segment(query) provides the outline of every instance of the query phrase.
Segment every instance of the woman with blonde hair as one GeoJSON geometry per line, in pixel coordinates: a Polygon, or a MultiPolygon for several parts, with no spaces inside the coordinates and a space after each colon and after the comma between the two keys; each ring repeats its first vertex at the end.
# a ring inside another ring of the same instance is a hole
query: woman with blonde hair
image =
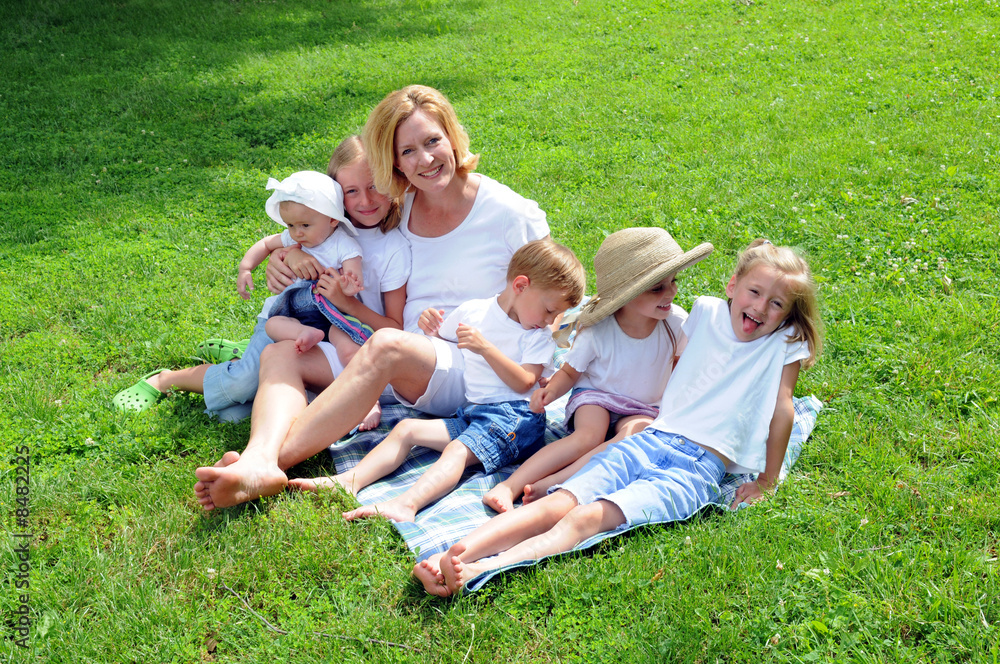
{"type": "Polygon", "coordinates": [[[464,361],[456,345],[416,333],[420,312],[432,306],[441,308],[443,317],[464,301],[492,296],[504,288],[508,263],[517,248],[550,234],[545,216],[538,205],[488,177],[474,172],[479,157],[469,152],[469,140],[446,96],[430,87],[414,85],[389,93],[371,113],[361,136],[376,188],[386,194],[403,193],[401,231],[412,247],[412,268],[404,311],[403,330],[379,329],[362,347],[333,382],[329,365],[313,353],[298,355],[292,343],[277,343],[264,353],[249,442],[243,455],[228,451],[215,466],[198,468],[195,492],[204,509],[229,506],[282,491],[288,482],[285,470],[319,452],[360,423],[388,385],[398,401],[435,416],[451,416],[465,401],[464,361]],[[306,408],[306,388],[324,391],[306,408]]]}

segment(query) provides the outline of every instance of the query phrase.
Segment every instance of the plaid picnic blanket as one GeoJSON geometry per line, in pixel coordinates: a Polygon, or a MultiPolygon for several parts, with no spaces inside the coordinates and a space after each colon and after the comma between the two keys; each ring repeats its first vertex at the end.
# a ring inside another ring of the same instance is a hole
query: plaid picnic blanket
{"type": "MultiPolygon", "coordinates": [[[[420,511],[414,523],[394,523],[418,561],[447,550],[451,545],[494,516],[495,512],[482,504],[481,497],[497,483],[509,477],[517,465],[509,465],[490,475],[474,468],[467,470],[456,489],[445,497],[420,511]]],[[[398,404],[383,406],[382,423],[376,430],[358,433],[331,446],[330,451],[339,474],[355,466],[365,454],[378,444],[398,421],[407,417],[426,417],[418,412],[398,404]]],[[[361,504],[370,504],[388,500],[400,494],[420,476],[438,458],[438,453],[424,448],[415,448],[397,471],[360,491],[357,497],[361,504]]],[[[779,481],[783,481],[798,458],[803,445],[814,428],[822,404],[814,395],[794,399],[795,419],[779,481]]],[[[546,407],[547,420],[546,443],[557,440],[567,435],[562,423],[568,395],[546,407]]],[[[752,480],[752,476],[727,474],[720,485],[721,493],[716,505],[726,511],[739,485],[752,480]]],[[[475,592],[495,574],[498,570],[481,575],[465,585],[465,592],[475,592]]],[[[585,549],[621,532],[600,534],[580,544],[575,550],[585,549]]],[[[535,564],[538,560],[521,563],[517,567],[535,564]]]]}

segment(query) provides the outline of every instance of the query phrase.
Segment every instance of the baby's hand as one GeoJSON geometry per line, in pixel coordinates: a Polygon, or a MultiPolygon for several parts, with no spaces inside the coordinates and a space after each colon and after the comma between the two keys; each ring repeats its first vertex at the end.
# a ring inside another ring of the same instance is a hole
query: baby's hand
{"type": "Polygon", "coordinates": [[[245,300],[251,299],[249,291],[255,290],[252,278],[252,272],[249,270],[240,270],[237,283],[239,295],[245,300]]]}
{"type": "Polygon", "coordinates": [[[420,316],[418,320],[418,326],[426,335],[431,336],[437,335],[439,329],[444,319],[443,315],[444,311],[432,308],[427,308],[420,316]]]}
{"type": "Polygon", "coordinates": [[[460,322],[457,328],[458,349],[467,349],[481,356],[491,345],[482,335],[479,330],[460,322]]]}
{"type": "Polygon", "coordinates": [[[285,259],[285,264],[295,275],[298,279],[315,280],[323,273],[323,266],[312,256],[301,251],[293,251],[288,253],[285,259]]]}
{"type": "Polygon", "coordinates": [[[364,289],[362,275],[345,271],[341,276],[341,286],[342,290],[346,296],[351,297],[355,296],[364,289]]]}

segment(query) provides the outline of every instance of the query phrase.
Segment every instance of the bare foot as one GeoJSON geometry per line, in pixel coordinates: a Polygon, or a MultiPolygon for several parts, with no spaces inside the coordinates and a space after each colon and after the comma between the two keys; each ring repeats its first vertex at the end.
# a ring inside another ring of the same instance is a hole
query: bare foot
{"type": "Polygon", "coordinates": [[[382,412],[380,404],[376,402],[376,403],[366,416],[358,427],[360,431],[365,431],[372,430],[379,426],[382,412]]]}
{"type": "Polygon", "coordinates": [[[463,571],[465,566],[459,557],[465,552],[466,546],[460,542],[451,546],[439,562],[441,571],[448,594],[453,594],[459,591],[464,584],[465,579],[463,571]]]}
{"type": "Polygon", "coordinates": [[[384,503],[380,503],[372,505],[366,505],[350,511],[343,513],[343,517],[349,521],[364,518],[376,517],[381,516],[397,522],[414,522],[416,510],[413,507],[405,505],[396,501],[391,500],[384,503]]]}
{"type": "MultiPolygon", "coordinates": [[[[240,454],[235,451],[227,451],[213,467],[225,467],[230,465],[239,460],[240,454]]],[[[199,481],[194,486],[194,491],[198,499],[208,496],[208,486],[205,482],[199,481]]]]}
{"type": "Polygon", "coordinates": [[[309,491],[318,493],[322,489],[336,490],[339,486],[352,495],[356,495],[358,489],[354,489],[352,478],[346,475],[314,477],[315,478],[297,478],[288,480],[288,488],[301,491],[309,491]]]}
{"type": "Polygon", "coordinates": [[[325,333],[321,330],[310,327],[305,327],[299,334],[295,341],[295,347],[298,354],[303,354],[313,348],[317,344],[325,339],[325,333]]]}
{"type": "Polygon", "coordinates": [[[206,511],[221,507],[229,507],[264,496],[274,495],[282,491],[287,483],[287,477],[275,464],[244,456],[228,457],[233,462],[226,464],[228,452],[219,463],[211,467],[200,467],[196,469],[195,474],[199,481],[195,486],[195,492],[199,502],[206,511]]]}
{"type": "Polygon", "coordinates": [[[514,496],[512,490],[504,481],[495,486],[483,496],[482,503],[499,513],[505,512],[513,509],[513,502],[514,496]]]}
{"type": "Polygon", "coordinates": [[[539,483],[534,484],[529,484],[525,485],[524,492],[522,499],[522,504],[526,505],[547,495],[549,487],[539,483]]]}
{"type": "Polygon", "coordinates": [[[423,584],[425,591],[432,595],[441,596],[449,596],[451,593],[445,584],[445,580],[440,570],[440,563],[444,554],[436,554],[415,565],[413,571],[413,575],[423,584]]]}

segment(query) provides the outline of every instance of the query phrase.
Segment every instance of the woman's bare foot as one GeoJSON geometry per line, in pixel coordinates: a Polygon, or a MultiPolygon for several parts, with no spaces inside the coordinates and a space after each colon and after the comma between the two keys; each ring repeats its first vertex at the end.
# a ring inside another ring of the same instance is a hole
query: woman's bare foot
{"type": "Polygon", "coordinates": [[[445,581],[440,569],[440,564],[444,554],[435,554],[415,565],[413,571],[413,576],[421,582],[426,592],[433,595],[440,596],[448,596],[450,593],[445,585],[445,581]]]}
{"type": "Polygon", "coordinates": [[[499,513],[502,513],[513,509],[513,501],[515,497],[512,490],[505,482],[501,482],[488,491],[482,498],[483,504],[499,513]]]}
{"type": "Polygon", "coordinates": [[[343,512],[343,517],[349,521],[364,518],[376,517],[381,516],[397,522],[414,522],[416,510],[413,507],[396,500],[391,500],[386,502],[372,505],[366,505],[347,512],[343,512]]]}
{"type": "Polygon", "coordinates": [[[314,347],[320,342],[324,340],[326,336],[322,330],[310,327],[305,327],[299,334],[295,340],[295,347],[298,354],[302,354],[307,352],[314,347]]]}
{"type": "Polygon", "coordinates": [[[358,427],[360,431],[366,431],[375,429],[380,425],[382,410],[380,404],[376,402],[376,403],[369,412],[358,427]]]}
{"type": "Polygon", "coordinates": [[[194,488],[198,501],[206,511],[221,507],[229,507],[264,496],[274,495],[282,491],[287,483],[287,476],[272,462],[267,462],[245,454],[241,456],[233,452],[227,452],[217,464],[211,467],[200,467],[196,469],[195,474],[199,481],[194,488]]]}

